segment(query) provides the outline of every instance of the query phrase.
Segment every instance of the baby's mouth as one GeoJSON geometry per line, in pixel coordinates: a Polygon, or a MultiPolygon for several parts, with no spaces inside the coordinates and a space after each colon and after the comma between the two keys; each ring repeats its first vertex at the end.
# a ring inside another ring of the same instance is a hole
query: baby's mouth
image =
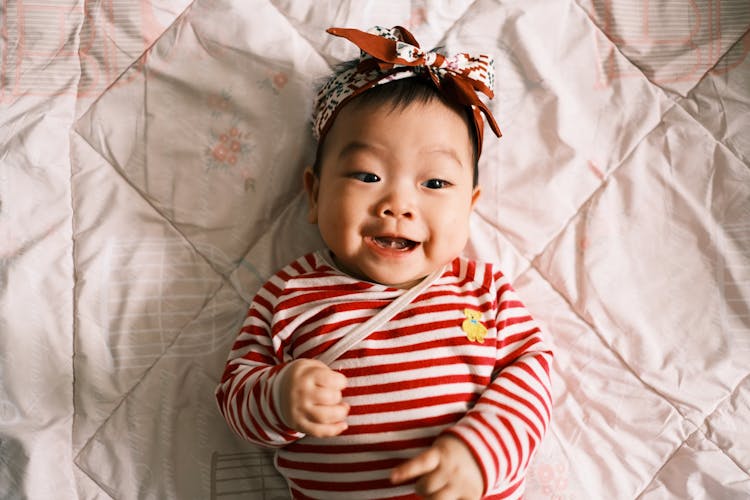
{"type": "Polygon", "coordinates": [[[372,239],[375,244],[380,247],[386,249],[404,251],[410,250],[416,247],[419,243],[405,238],[381,236],[383,237],[373,237],[372,239]]]}

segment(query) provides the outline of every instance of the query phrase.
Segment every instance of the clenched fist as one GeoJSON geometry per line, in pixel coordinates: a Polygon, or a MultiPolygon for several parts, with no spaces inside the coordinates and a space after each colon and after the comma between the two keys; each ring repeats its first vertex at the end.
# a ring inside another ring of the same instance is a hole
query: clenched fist
{"type": "Polygon", "coordinates": [[[316,437],[330,437],[338,435],[347,429],[346,417],[349,411],[349,405],[343,402],[342,390],[347,386],[346,376],[334,371],[320,361],[309,359],[299,359],[294,361],[284,370],[280,381],[281,397],[279,405],[282,419],[291,429],[316,437]]]}

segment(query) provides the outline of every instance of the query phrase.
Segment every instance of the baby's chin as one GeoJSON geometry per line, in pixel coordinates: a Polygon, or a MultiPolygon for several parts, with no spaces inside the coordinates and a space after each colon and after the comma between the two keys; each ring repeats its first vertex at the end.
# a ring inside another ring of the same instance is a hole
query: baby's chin
{"type": "Polygon", "coordinates": [[[371,272],[369,273],[365,270],[350,266],[343,262],[332,253],[332,257],[336,265],[340,270],[357,279],[393,288],[406,289],[410,288],[424,279],[428,275],[425,273],[400,273],[395,275],[384,272],[371,272]]]}
{"type": "Polygon", "coordinates": [[[376,283],[393,288],[406,289],[410,288],[417,284],[430,274],[429,272],[423,270],[423,272],[414,272],[390,273],[386,272],[366,273],[363,272],[363,276],[360,278],[367,281],[376,283]]]}
{"type": "Polygon", "coordinates": [[[427,276],[416,277],[418,278],[408,279],[405,281],[392,282],[389,280],[388,282],[373,280],[369,280],[380,284],[386,286],[393,288],[403,289],[407,289],[411,288],[423,280],[427,276]]]}

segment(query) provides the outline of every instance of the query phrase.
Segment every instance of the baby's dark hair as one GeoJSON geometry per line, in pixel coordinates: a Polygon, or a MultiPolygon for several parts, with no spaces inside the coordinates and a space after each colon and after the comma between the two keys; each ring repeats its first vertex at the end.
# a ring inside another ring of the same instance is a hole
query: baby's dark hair
{"type": "MultiPolygon", "coordinates": [[[[413,103],[428,103],[437,98],[447,105],[455,108],[456,106],[448,101],[444,97],[432,82],[426,78],[416,77],[409,77],[382,84],[377,85],[355,97],[350,102],[355,102],[359,105],[387,105],[394,109],[407,106],[413,103]]],[[[477,133],[473,124],[473,116],[471,108],[465,107],[466,122],[472,145],[473,183],[475,187],[478,183],[478,162],[479,154],[477,133]]],[[[313,171],[316,176],[320,175],[322,149],[325,141],[325,137],[318,143],[313,171]]],[[[350,61],[337,68],[337,72],[346,70],[351,64],[355,64],[359,61],[350,61]]]]}

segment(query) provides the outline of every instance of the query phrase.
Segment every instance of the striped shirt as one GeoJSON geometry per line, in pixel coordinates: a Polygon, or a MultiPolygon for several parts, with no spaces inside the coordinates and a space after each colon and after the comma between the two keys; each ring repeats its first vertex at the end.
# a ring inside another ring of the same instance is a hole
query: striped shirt
{"type": "Polygon", "coordinates": [[[526,469],[548,426],[551,408],[549,368],[553,354],[544,343],[538,327],[503,274],[490,264],[480,264],[460,257],[448,264],[439,278],[380,329],[349,349],[329,366],[348,378],[342,395],[351,408],[347,419],[348,427],[339,437],[317,438],[291,430],[280,418],[274,391],[281,370],[294,359],[317,357],[353,328],[376,314],[404,290],[355,279],[338,270],[323,251],[303,256],[277,273],[258,291],[232,349],[216,395],[222,413],[232,429],[248,441],[276,449],[276,467],[287,480],[293,497],[330,499],[415,498],[413,484],[394,486],[388,481],[391,469],[429,448],[437,436],[446,432],[464,441],[478,462],[484,479],[485,498],[521,498],[526,469]]]}

